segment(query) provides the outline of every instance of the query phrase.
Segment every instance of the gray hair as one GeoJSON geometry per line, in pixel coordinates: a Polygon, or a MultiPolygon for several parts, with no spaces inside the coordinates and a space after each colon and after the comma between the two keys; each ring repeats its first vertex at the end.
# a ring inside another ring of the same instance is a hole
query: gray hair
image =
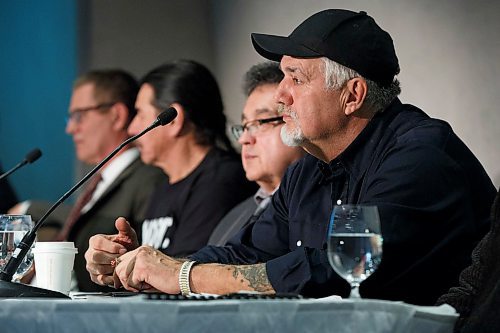
{"type": "Polygon", "coordinates": [[[259,63],[251,67],[245,74],[243,82],[243,90],[247,97],[258,87],[267,84],[279,84],[283,78],[284,75],[279,66],[279,63],[275,62],[268,61],[268,62],[259,63]]]}
{"type": "Polygon", "coordinates": [[[401,93],[400,82],[396,79],[387,87],[383,87],[375,82],[362,77],[359,73],[328,58],[322,57],[324,65],[325,85],[326,89],[341,89],[346,83],[346,82],[353,78],[358,77],[365,79],[368,89],[365,101],[367,104],[374,108],[376,112],[382,111],[401,93]]]}

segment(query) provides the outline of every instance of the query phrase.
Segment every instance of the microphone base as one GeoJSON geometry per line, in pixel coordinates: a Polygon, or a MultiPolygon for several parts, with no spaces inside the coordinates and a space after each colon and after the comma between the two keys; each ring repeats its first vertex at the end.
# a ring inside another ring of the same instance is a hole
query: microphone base
{"type": "Polygon", "coordinates": [[[23,298],[21,297],[30,298],[55,298],[70,299],[70,297],[64,294],[59,292],[27,285],[21,283],[9,282],[0,280],[0,298],[23,298]]]}

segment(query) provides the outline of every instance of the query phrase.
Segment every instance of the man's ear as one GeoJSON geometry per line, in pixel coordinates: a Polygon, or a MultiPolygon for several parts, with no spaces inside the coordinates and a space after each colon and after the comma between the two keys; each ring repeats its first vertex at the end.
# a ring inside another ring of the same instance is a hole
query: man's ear
{"type": "Polygon", "coordinates": [[[128,125],[128,120],[129,114],[127,106],[123,103],[122,102],[118,102],[113,105],[110,110],[112,112],[113,116],[113,123],[112,125],[113,129],[118,131],[125,130],[126,132],[128,125]]]}
{"type": "Polygon", "coordinates": [[[361,108],[363,104],[366,97],[367,91],[367,86],[366,81],[362,78],[357,77],[352,79],[347,82],[346,86],[347,100],[345,106],[345,115],[348,116],[352,114],[361,108]]]}
{"type": "Polygon", "coordinates": [[[167,125],[165,125],[169,127],[169,132],[172,137],[176,137],[181,135],[184,128],[186,119],[185,118],[185,111],[182,105],[178,103],[174,103],[170,106],[175,108],[177,112],[177,115],[172,122],[167,125]]]}

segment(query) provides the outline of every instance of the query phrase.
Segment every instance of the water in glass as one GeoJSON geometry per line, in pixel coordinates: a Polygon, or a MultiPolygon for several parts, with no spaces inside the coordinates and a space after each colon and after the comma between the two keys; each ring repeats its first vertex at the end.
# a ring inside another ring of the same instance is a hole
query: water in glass
{"type": "Polygon", "coordinates": [[[351,297],[358,297],[358,286],[373,273],[378,267],[382,259],[382,243],[383,241],[380,230],[380,224],[377,206],[347,205],[335,206],[331,219],[328,237],[328,257],[330,264],[337,274],[338,274],[349,282],[352,288],[351,297]]]}
{"type": "MultiPolygon", "coordinates": [[[[0,215],[0,270],[4,267],[12,256],[14,251],[24,236],[33,226],[31,216],[27,215],[0,215]]],[[[30,250],[19,267],[14,276],[14,280],[20,279],[30,268],[33,263],[33,252],[30,250]]]]}

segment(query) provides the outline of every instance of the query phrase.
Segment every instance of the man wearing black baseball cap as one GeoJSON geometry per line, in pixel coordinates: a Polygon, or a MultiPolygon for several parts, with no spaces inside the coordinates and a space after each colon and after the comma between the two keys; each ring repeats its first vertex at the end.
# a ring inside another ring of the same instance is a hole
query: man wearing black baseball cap
{"type": "Polygon", "coordinates": [[[302,23],[287,37],[252,34],[252,41],[257,52],[269,59],[279,61],[285,76],[278,88],[276,98],[286,123],[281,130],[282,139],[287,144],[301,146],[310,154],[289,168],[270,204],[258,220],[244,229],[224,247],[207,246],[191,256],[187,261],[164,257],[159,253],[142,256],[155,250],[144,247],[120,257],[121,264],[115,269],[116,276],[128,290],[151,288],[169,293],[189,292],[221,294],[246,290],[268,293],[289,292],[315,297],[337,294],[344,296],[349,295],[349,286],[330,268],[326,252],[327,230],[332,207],[339,204],[368,204],[378,206],[384,241],[383,259],[378,270],[361,285],[360,293],[363,297],[405,301],[416,304],[431,304],[456,281],[459,271],[468,264],[471,250],[488,228],[488,212],[496,191],[481,165],[445,122],[433,119],[414,106],[402,104],[397,97],[400,91],[396,77],[400,69],[391,37],[364,12],[330,9],[315,14],[302,23]]]}
{"type": "Polygon", "coordinates": [[[276,61],[280,61],[283,55],[299,58],[315,58],[326,57],[344,66],[354,70],[364,77],[385,86],[390,85],[399,71],[398,61],[390,35],[379,27],[371,17],[364,12],[356,13],[351,11],[334,9],[336,10],[326,10],[313,15],[306,20],[300,25],[287,37],[259,34],[255,33],[251,35],[255,50],[264,57],[276,61]]]}

